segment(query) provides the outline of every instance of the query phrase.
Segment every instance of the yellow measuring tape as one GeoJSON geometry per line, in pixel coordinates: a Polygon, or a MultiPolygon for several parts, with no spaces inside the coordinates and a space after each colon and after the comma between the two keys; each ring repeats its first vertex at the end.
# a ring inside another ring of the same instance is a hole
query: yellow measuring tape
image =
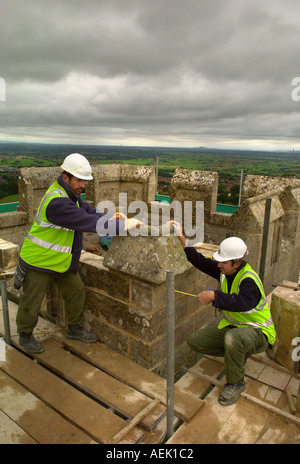
{"type": "MultiPolygon", "coordinates": [[[[176,290],[174,291],[177,293],[178,293],[189,296],[198,298],[198,295],[196,295],[180,291],[176,290]]],[[[167,289],[167,287],[161,286],[161,288],[167,289]]]]}

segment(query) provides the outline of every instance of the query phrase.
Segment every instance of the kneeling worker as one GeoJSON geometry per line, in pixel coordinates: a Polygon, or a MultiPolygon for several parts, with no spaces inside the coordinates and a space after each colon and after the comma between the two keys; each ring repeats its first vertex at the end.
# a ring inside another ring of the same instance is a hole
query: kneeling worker
{"type": "MultiPolygon", "coordinates": [[[[50,186],[40,203],[33,225],[24,240],[15,276],[15,287],[20,289],[23,284],[23,296],[21,297],[16,320],[20,343],[27,352],[38,353],[43,352],[43,347],[35,338],[32,333],[38,321],[38,313],[49,285],[53,282],[57,285],[65,302],[67,322],[67,337],[77,339],[89,343],[97,341],[97,336],[86,331],[83,326],[83,313],[85,305],[85,287],[77,271],[78,265],[83,244],[83,232],[102,233],[97,228],[97,223],[104,214],[99,213],[88,203],[82,200],[80,195],[85,187],[85,181],[93,179],[91,165],[85,157],[76,152],[66,157],[61,167],[63,171],[61,176],[50,186]]],[[[103,218],[103,235],[107,233],[109,228],[117,234],[122,230],[134,227],[134,220],[119,220],[103,218]]]]}
{"type": "Polygon", "coordinates": [[[274,326],[261,281],[258,275],[244,259],[248,254],[247,246],[240,238],[234,237],[227,238],[221,243],[218,251],[213,254],[214,259],[206,258],[193,247],[187,246],[187,242],[178,223],[172,221],[175,232],[178,236],[188,259],[196,268],[219,281],[221,285],[221,290],[209,290],[199,293],[198,298],[203,305],[211,303],[222,312],[223,317],[219,323],[197,331],[189,337],[188,344],[191,350],[204,354],[215,356],[224,356],[225,360],[227,384],[219,397],[219,402],[223,405],[229,405],[235,403],[245,388],[244,373],[244,365],[247,359],[251,354],[264,352],[268,346],[274,344],[276,335],[274,326]]]}

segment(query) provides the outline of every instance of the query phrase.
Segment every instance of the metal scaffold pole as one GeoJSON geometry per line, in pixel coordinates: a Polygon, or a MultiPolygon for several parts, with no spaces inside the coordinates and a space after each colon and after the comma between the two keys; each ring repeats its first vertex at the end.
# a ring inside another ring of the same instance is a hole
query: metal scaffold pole
{"type": "Polygon", "coordinates": [[[9,319],[8,302],[7,291],[7,287],[6,280],[0,278],[0,286],[2,301],[3,318],[4,324],[5,336],[5,340],[8,345],[12,345],[11,339],[10,326],[9,319]]]}
{"type": "Polygon", "coordinates": [[[264,282],[265,272],[267,253],[268,243],[269,229],[271,214],[272,198],[267,198],[266,200],[265,211],[264,224],[263,231],[262,244],[261,257],[259,275],[262,282],[263,284],[264,282]]]}
{"type": "Polygon", "coordinates": [[[174,372],[175,350],[175,282],[174,271],[167,271],[166,281],[167,287],[167,440],[173,435],[174,431],[174,372]]]}

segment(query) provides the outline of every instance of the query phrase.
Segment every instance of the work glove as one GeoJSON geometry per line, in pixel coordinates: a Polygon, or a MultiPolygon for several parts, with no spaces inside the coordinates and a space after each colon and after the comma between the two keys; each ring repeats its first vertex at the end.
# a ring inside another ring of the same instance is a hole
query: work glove
{"type": "Polygon", "coordinates": [[[19,262],[18,264],[15,272],[14,279],[14,288],[18,290],[19,290],[22,288],[25,277],[27,271],[19,262]]]}

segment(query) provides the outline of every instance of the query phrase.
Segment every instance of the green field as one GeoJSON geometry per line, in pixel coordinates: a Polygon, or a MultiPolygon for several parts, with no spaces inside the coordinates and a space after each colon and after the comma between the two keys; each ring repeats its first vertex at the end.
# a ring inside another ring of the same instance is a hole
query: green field
{"type": "Polygon", "coordinates": [[[10,203],[19,202],[19,195],[17,194],[12,194],[14,195],[9,195],[5,197],[1,198],[0,199],[0,204],[10,203]]]}
{"type": "Polygon", "coordinates": [[[122,163],[155,166],[158,159],[159,173],[159,193],[168,195],[169,183],[176,168],[209,171],[217,172],[219,177],[219,188],[220,202],[236,204],[237,184],[239,184],[242,169],[244,176],[252,174],[260,175],[288,177],[292,176],[300,178],[300,152],[281,152],[234,150],[222,150],[206,148],[183,149],[179,148],[104,146],[87,146],[32,144],[22,144],[0,143],[0,198],[17,193],[17,168],[28,167],[56,166],[61,164],[64,158],[72,152],[79,152],[88,158],[92,164],[122,163]],[[229,188],[233,189],[228,197],[229,188]]]}

